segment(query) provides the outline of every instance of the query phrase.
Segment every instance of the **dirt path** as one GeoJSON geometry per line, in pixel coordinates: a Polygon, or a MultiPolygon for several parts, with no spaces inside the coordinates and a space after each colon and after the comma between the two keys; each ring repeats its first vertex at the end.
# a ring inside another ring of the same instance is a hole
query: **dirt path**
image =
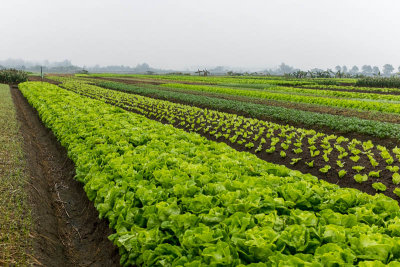
{"type": "Polygon", "coordinates": [[[32,231],[33,245],[33,257],[37,260],[35,265],[50,266],[119,266],[119,257],[117,248],[106,238],[112,233],[106,221],[98,219],[98,213],[95,209],[92,202],[88,200],[81,184],[73,179],[75,172],[74,164],[67,156],[66,150],[61,146],[52,133],[41,122],[36,111],[31,107],[17,88],[12,88],[11,91],[21,129],[20,130],[24,140],[24,151],[28,168],[28,172],[31,176],[29,194],[32,207],[33,227],[32,231]]]}

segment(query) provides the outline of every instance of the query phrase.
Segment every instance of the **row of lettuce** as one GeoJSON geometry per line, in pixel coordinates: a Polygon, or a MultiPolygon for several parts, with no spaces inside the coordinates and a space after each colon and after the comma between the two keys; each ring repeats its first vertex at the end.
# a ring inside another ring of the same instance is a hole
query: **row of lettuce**
{"type": "Polygon", "coordinates": [[[281,76],[260,76],[262,77],[248,76],[233,77],[225,76],[208,76],[210,77],[196,76],[168,75],[140,75],[106,74],[92,74],[90,75],[78,75],[84,77],[103,77],[116,78],[139,79],[164,81],[168,84],[168,81],[182,81],[199,84],[204,83],[229,86],[230,85],[235,85],[241,87],[263,87],[271,85],[278,86],[290,86],[310,88],[321,89],[350,90],[366,91],[387,92],[387,93],[400,91],[400,78],[396,77],[386,78],[388,77],[368,77],[359,79],[335,78],[294,79],[281,76]]]}
{"type": "MultiPolygon", "coordinates": [[[[65,79],[62,87],[80,94],[104,101],[138,113],[159,121],[183,128],[189,131],[211,136],[216,140],[223,141],[231,145],[235,145],[257,154],[263,154],[267,153],[273,155],[272,162],[281,163],[283,158],[292,159],[286,163],[289,167],[300,168],[306,164],[310,169],[315,169],[314,173],[324,177],[328,175],[335,178],[351,179],[360,184],[369,181],[372,187],[378,191],[386,191],[386,186],[400,185],[400,148],[396,147],[391,150],[381,145],[374,145],[371,141],[363,142],[356,139],[350,140],[342,136],[328,135],[311,130],[302,129],[287,125],[282,125],[265,121],[212,110],[206,110],[190,106],[102,88],[79,81],[65,79]],[[390,177],[392,182],[388,179],[380,179],[390,177]]],[[[400,188],[396,188],[392,192],[400,196],[400,188]]]]}
{"type": "MultiPolygon", "coordinates": [[[[284,123],[299,123],[309,127],[326,128],[343,133],[356,133],[375,137],[400,139],[400,125],[394,123],[382,122],[375,120],[359,119],[361,118],[306,111],[278,106],[273,106],[254,103],[246,100],[240,100],[224,99],[223,95],[211,93],[207,95],[192,94],[191,90],[181,90],[175,91],[166,87],[126,84],[118,82],[91,79],[83,78],[78,79],[88,81],[99,86],[117,90],[125,91],[146,96],[153,96],[168,100],[176,101],[208,108],[220,110],[228,110],[248,116],[256,118],[269,118],[273,120],[278,120],[284,123]]],[[[77,78],[52,77],[48,77],[60,82],[71,80],[75,80],[77,78]]]]}
{"type": "Polygon", "coordinates": [[[333,107],[340,107],[358,110],[375,111],[390,113],[400,113],[400,104],[398,96],[392,96],[375,94],[332,91],[321,91],[321,96],[318,90],[293,88],[279,89],[278,87],[277,91],[269,90],[252,90],[224,87],[201,85],[193,85],[177,83],[171,83],[161,85],[170,88],[179,89],[183,91],[188,90],[204,92],[210,92],[231,95],[249,97],[270,100],[283,101],[312,104],[333,107]],[[344,95],[342,94],[352,95],[352,98],[330,97],[329,94],[344,95]],[[316,91],[311,94],[296,94],[296,90],[303,91],[316,91]],[[376,97],[376,99],[368,99],[368,97],[376,97]],[[278,90],[280,90],[287,90],[284,92],[278,90]]]}
{"type": "Polygon", "coordinates": [[[400,263],[400,209],[397,202],[381,194],[371,196],[354,189],[340,188],[311,176],[260,160],[252,154],[237,152],[224,144],[210,141],[196,134],[188,133],[93,99],[83,97],[50,84],[29,82],[18,85],[21,91],[38,113],[45,125],[51,129],[76,165],[76,178],[83,183],[89,199],[93,201],[101,216],[108,219],[115,232],[110,238],[120,247],[121,263],[126,266],[131,265],[198,266],[203,265],[234,266],[258,263],[254,266],[310,265],[317,266],[336,265],[383,266],[388,263],[393,267],[400,263]]]}
{"type": "Polygon", "coordinates": [[[106,74],[76,75],[83,77],[103,77],[116,78],[149,79],[164,81],[184,81],[192,83],[198,83],[227,84],[231,84],[254,85],[254,84],[292,86],[296,86],[321,85],[338,85],[344,82],[353,84],[357,81],[354,79],[289,79],[285,77],[281,76],[239,76],[235,77],[229,76],[206,76],[174,75],[148,75],[126,74],[106,74]]]}
{"type": "MultiPolygon", "coordinates": [[[[260,91],[270,93],[277,93],[299,95],[303,95],[325,97],[337,98],[354,99],[373,100],[384,101],[393,101],[400,102],[400,95],[392,94],[388,94],[376,93],[372,91],[367,91],[366,93],[356,92],[351,92],[338,89],[339,90],[327,90],[324,88],[317,89],[305,88],[300,88],[279,86],[275,86],[261,87],[259,86],[255,87],[253,86],[249,88],[237,87],[243,90],[243,89],[260,91]]],[[[227,85],[227,88],[236,86],[231,86],[227,85]]],[[[400,94],[400,89],[396,92],[400,94]]],[[[169,86],[166,83],[165,86],[169,86]]]]}

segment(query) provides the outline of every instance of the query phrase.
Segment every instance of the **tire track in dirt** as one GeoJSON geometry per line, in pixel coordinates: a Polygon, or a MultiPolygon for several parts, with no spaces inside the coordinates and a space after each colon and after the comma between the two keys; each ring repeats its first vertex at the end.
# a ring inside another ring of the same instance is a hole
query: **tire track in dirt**
{"type": "Polygon", "coordinates": [[[30,177],[28,194],[30,197],[29,201],[32,207],[32,230],[33,256],[37,266],[119,266],[119,256],[117,248],[106,238],[112,233],[108,226],[108,221],[98,219],[98,213],[93,204],[87,198],[82,184],[74,180],[75,170],[74,164],[67,156],[67,152],[56,139],[52,132],[43,125],[36,111],[32,108],[19,90],[15,86],[11,91],[20,125],[20,131],[24,141],[24,152],[30,177]]]}

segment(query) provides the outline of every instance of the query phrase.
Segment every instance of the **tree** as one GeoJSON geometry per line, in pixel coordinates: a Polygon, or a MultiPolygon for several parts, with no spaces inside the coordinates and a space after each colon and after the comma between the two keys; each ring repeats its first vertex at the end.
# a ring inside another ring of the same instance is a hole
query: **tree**
{"type": "Polygon", "coordinates": [[[386,76],[390,76],[392,73],[394,69],[394,67],[390,64],[385,64],[383,67],[383,74],[386,76]]]}
{"type": "Polygon", "coordinates": [[[372,67],[369,65],[363,65],[362,68],[362,74],[367,75],[371,75],[372,73],[372,67]]]}
{"type": "Polygon", "coordinates": [[[358,74],[359,70],[360,69],[356,66],[353,66],[350,71],[352,74],[358,74]]]}
{"type": "Polygon", "coordinates": [[[295,71],[293,67],[290,66],[285,64],[286,63],[281,63],[281,64],[278,69],[278,71],[277,69],[278,74],[282,74],[291,73],[294,71],[295,71]]]}
{"type": "Polygon", "coordinates": [[[378,66],[374,66],[372,70],[373,75],[380,75],[380,70],[378,66]]]}

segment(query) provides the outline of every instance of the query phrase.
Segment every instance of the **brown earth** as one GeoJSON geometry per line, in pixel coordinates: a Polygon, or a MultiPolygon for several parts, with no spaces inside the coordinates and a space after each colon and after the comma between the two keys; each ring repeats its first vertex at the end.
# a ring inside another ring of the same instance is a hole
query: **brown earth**
{"type": "Polygon", "coordinates": [[[82,184],[74,180],[75,170],[74,164],[67,156],[66,149],[61,146],[51,131],[44,126],[37,113],[29,104],[18,89],[14,87],[11,91],[17,113],[17,117],[21,126],[20,131],[24,141],[24,150],[29,176],[30,174],[29,199],[32,209],[32,232],[33,254],[36,266],[119,266],[119,256],[117,248],[107,238],[112,232],[108,227],[108,222],[99,219],[98,214],[92,202],[88,200],[82,184]]]}
{"type": "Polygon", "coordinates": [[[61,83],[53,80],[48,79],[44,77],[42,81],[42,78],[38,76],[29,76],[29,81],[41,81],[57,85],[61,83]]]}

